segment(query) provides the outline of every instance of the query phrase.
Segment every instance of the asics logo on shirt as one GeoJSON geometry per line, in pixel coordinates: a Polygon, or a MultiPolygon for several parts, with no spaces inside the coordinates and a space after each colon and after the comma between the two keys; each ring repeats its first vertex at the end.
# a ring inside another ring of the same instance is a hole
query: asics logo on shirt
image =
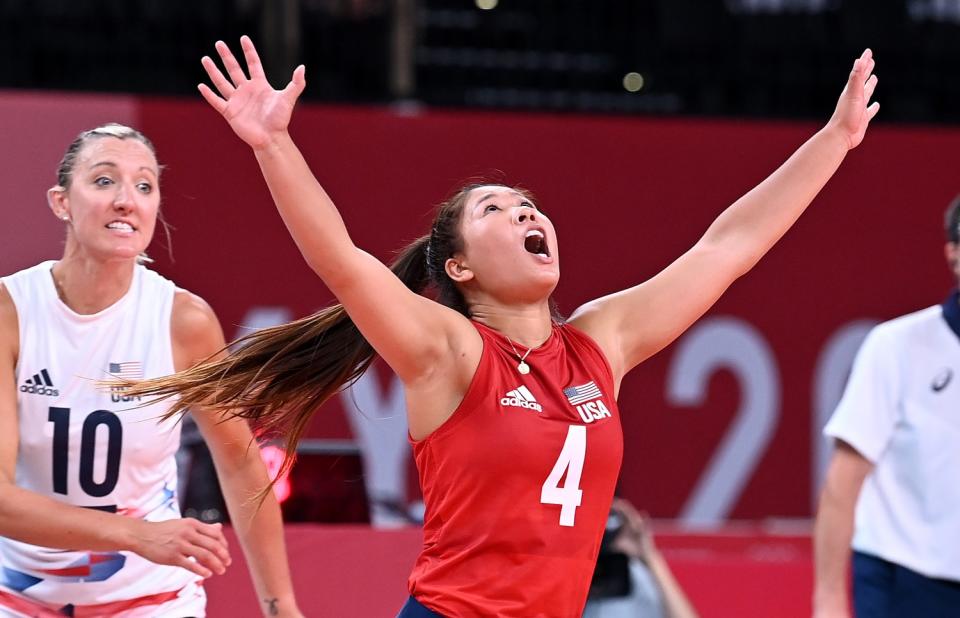
{"type": "Polygon", "coordinates": [[[515,389],[510,391],[499,401],[502,406],[519,407],[534,410],[539,413],[542,412],[542,406],[536,400],[532,393],[525,386],[521,385],[515,389]]]}
{"type": "Polygon", "coordinates": [[[940,392],[945,389],[950,382],[953,376],[953,371],[949,368],[945,368],[935,376],[931,384],[931,389],[935,392],[940,392]]]}
{"type": "Polygon", "coordinates": [[[34,374],[33,378],[28,378],[20,388],[20,392],[49,396],[59,396],[59,391],[54,386],[47,369],[42,369],[40,373],[34,374]]]}

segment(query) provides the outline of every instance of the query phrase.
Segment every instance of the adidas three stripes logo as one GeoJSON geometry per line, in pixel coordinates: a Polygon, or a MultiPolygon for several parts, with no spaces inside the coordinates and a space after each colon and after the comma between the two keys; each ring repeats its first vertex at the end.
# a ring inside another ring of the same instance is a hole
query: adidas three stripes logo
{"type": "Polygon", "coordinates": [[[55,387],[47,369],[43,369],[38,373],[34,374],[31,378],[26,379],[19,389],[21,392],[49,396],[59,396],[59,392],[55,387]]]}
{"type": "Polygon", "coordinates": [[[521,385],[515,389],[508,392],[500,401],[502,406],[519,407],[534,410],[537,412],[542,412],[542,406],[538,403],[533,395],[526,386],[521,385]]]}

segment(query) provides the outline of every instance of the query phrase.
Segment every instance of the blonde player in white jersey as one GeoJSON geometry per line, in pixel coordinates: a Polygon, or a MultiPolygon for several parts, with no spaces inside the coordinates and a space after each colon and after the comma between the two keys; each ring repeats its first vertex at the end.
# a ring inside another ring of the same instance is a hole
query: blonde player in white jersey
{"type": "MultiPolygon", "coordinates": [[[[202,579],[224,572],[230,561],[221,527],[181,518],[177,505],[175,455],[181,425],[174,421],[156,422],[168,406],[151,404],[140,408],[121,391],[97,389],[94,380],[119,376],[133,378],[159,376],[187,368],[224,347],[223,333],[213,312],[204,301],[137,263],[152,238],[158,214],[160,171],[151,142],[137,130],[110,124],[81,134],[69,147],[58,171],[58,185],[48,190],[48,204],[67,229],[65,252],[60,261],[43,263],[0,280],[0,616],[107,616],[180,618],[206,615],[202,579]]],[[[271,493],[261,504],[254,498],[269,480],[245,421],[194,411],[194,416],[211,449],[231,516],[248,560],[264,616],[299,616],[287,568],[280,511],[271,493]]]]}

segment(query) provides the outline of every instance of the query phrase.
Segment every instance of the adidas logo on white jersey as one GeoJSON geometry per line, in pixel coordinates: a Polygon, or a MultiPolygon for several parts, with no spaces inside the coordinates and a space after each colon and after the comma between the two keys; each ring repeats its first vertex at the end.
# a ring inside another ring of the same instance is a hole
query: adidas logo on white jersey
{"type": "Polygon", "coordinates": [[[534,410],[539,413],[542,412],[542,406],[536,400],[532,393],[524,386],[522,385],[507,393],[500,401],[501,405],[505,406],[518,407],[534,410]]]}
{"type": "Polygon", "coordinates": [[[19,389],[22,392],[26,393],[50,396],[59,396],[59,391],[54,386],[47,370],[43,369],[31,378],[26,379],[19,389]]]}

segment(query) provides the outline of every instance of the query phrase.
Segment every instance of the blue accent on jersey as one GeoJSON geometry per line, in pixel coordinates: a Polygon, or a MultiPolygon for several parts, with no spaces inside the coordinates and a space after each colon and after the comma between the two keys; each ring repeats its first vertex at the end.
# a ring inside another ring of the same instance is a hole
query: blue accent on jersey
{"type": "Polygon", "coordinates": [[[43,579],[18,571],[5,567],[2,570],[3,585],[10,589],[18,592],[22,592],[28,588],[44,580],[43,579]]]}
{"type": "Polygon", "coordinates": [[[101,562],[91,563],[90,576],[85,579],[85,581],[102,581],[108,579],[122,569],[126,562],[126,556],[118,553],[110,554],[94,554],[91,558],[95,556],[108,559],[101,562]]]}

